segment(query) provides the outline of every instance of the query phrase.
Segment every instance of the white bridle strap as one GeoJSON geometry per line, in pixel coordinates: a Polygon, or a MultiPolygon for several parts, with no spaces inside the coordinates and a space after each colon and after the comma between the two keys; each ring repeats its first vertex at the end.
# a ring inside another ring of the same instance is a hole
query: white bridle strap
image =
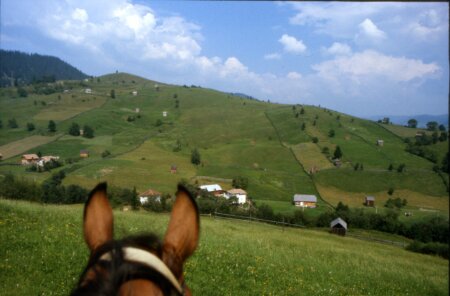
{"type": "MultiPolygon", "coordinates": [[[[166,278],[172,285],[182,296],[183,290],[180,284],[170,270],[160,258],[149,252],[141,249],[130,247],[123,247],[124,259],[127,261],[131,261],[148,266],[156,271],[166,278]]],[[[100,258],[100,260],[104,260],[111,261],[111,256],[110,252],[103,254],[100,258]]]]}

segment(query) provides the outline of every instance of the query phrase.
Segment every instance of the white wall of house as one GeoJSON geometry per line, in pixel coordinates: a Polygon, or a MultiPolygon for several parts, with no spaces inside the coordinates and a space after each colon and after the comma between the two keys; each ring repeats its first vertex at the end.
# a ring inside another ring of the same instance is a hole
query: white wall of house
{"type": "Polygon", "coordinates": [[[141,205],[143,205],[147,203],[148,203],[148,197],[144,196],[143,196],[139,197],[139,198],[141,205]]]}

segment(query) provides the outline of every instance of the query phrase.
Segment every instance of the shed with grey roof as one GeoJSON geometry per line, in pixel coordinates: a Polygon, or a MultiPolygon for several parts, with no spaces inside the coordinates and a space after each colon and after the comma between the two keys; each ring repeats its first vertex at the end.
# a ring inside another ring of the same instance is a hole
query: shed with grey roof
{"type": "Polygon", "coordinates": [[[338,217],[330,223],[330,232],[333,233],[340,235],[345,236],[347,229],[347,224],[344,220],[339,217],[338,217]]]}

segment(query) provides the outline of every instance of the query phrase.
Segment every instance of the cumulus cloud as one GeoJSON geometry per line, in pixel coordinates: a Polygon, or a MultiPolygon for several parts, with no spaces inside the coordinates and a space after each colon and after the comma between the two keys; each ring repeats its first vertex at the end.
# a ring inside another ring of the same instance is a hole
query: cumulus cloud
{"type": "Polygon", "coordinates": [[[360,20],[367,18],[399,8],[404,6],[402,3],[360,3],[355,2],[349,3],[316,3],[292,2],[291,5],[297,13],[289,19],[291,25],[309,26],[314,28],[315,32],[341,38],[352,38],[355,33],[355,26],[362,22],[360,20]]]}
{"type": "Polygon", "coordinates": [[[281,55],[278,53],[272,53],[264,55],[264,59],[269,60],[279,60],[281,59],[281,55]]]}
{"type": "Polygon", "coordinates": [[[324,50],[325,54],[334,55],[350,55],[352,52],[352,50],[350,46],[344,43],[335,42],[328,48],[323,48],[323,52],[324,50]]]}
{"type": "Polygon", "coordinates": [[[305,52],[307,47],[305,45],[302,40],[297,40],[295,37],[287,35],[288,34],[283,34],[281,38],[278,40],[283,46],[285,51],[291,53],[298,54],[303,53],[305,52]]]}
{"type": "Polygon", "coordinates": [[[339,57],[311,66],[320,76],[327,79],[342,78],[347,77],[353,79],[376,77],[384,77],[391,81],[400,82],[407,82],[415,79],[419,79],[432,76],[436,74],[440,71],[440,67],[434,63],[425,63],[420,60],[414,59],[410,59],[403,57],[395,57],[384,55],[372,50],[367,50],[360,53],[356,53],[348,57],[339,57]]]}
{"type": "Polygon", "coordinates": [[[288,79],[295,80],[302,78],[302,75],[300,73],[293,71],[294,72],[289,72],[286,76],[288,79]]]}
{"type": "Polygon", "coordinates": [[[448,34],[448,15],[442,15],[442,12],[439,12],[434,9],[429,9],[419,15],[418,19],[413,21],[406,27],[406,31],[416,38],[416,40],[422,41],[426,41],[433,40],[437,38],[439,34],[448,34]]]}
{"type": "Polygon", "coordinates": [[[76,8],[73,12],[72,14],[72,18],[75,20],[81,21],[82,22],[86,22],[88,19],[88,15],[85,9],[76,8]]]}
{"type": "Polygon", "coordinates": [[[381,30],[373,23],[371,19],[367,18],[364,21],[359,24],[360,34],[370,38],[377,39],[385,39],[386,37],[386,33],[381,30]]]}

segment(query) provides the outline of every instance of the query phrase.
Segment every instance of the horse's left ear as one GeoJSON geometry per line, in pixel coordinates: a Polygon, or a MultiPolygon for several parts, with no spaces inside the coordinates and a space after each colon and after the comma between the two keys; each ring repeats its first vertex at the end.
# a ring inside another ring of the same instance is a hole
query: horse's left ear
{"type": "Polygon", "coordinates": [[[182,268],[185,261],[195,250],[197,247],[199,239],[199,214],[197,206],[194,199],[184,187],[179,184],[176,201],[173,206],[170,221],[165,235],[163,247],[163,260],[165,263],[172,271],[176,277],[180,277],[182,274],[182,268]]]}
{"type": "Polygon", "coordinates": [[[107,184],[105,183],[100,183],[92,190],[85,205],[83,222],[84,236],[86,242],[92,254],[93,251],[100,246],[113,238],[113,213],[106,194],[107,184]]]}

